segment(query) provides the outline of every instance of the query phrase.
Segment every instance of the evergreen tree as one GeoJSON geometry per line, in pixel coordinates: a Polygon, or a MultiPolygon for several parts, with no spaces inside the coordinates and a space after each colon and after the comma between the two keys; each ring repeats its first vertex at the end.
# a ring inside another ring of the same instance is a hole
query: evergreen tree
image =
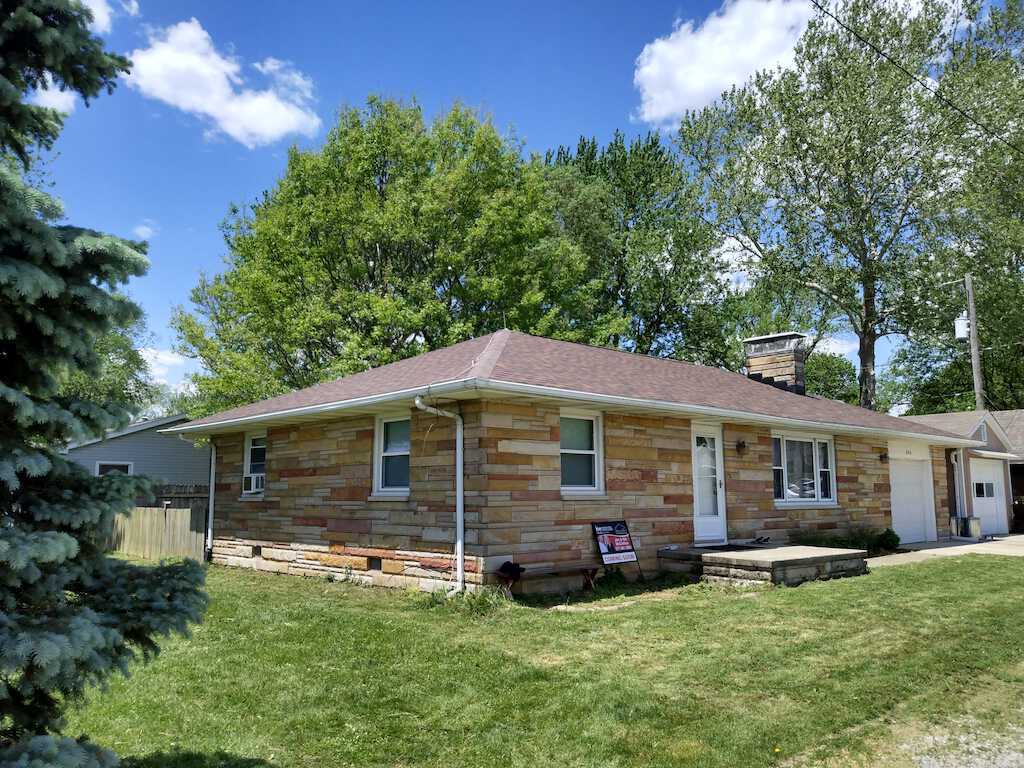
{"type": "Polygon", "coordinates": [[[63,214],[57,201],[24,181],[24,165],[34,149],[50,145],[60,128],[57,113],[25,102],[26,90],[48,82],[90,98],[111,85],[126,60],[103,52],[102,42],[88,33],[89,13],[79,3],[63,0],[0,3],[0,248],[0,765],[115,766],[113,754],[85,741],[61,737],[63,709],[80,701],[88,687],[100,684],[138,657],[148,659],[159,650],[156,639],[171,632],[184,633],[204,612],[203,572],[196,562],[146,567],[105,556],[105,542],[115,515],[132,507],[135,497],[149,488],[145,479],[115,474],[97,478],[59,455],[58,446],[126,423],[128,413],[117,403],[94,402],[59,392],[71,372],[98,375],[101,363],[95,344],[113,329],[131,326],[141,310],[115,291],[130,278],[144,273],[147,263],[140,246],[89,230],[57,225],[63,214]]]}

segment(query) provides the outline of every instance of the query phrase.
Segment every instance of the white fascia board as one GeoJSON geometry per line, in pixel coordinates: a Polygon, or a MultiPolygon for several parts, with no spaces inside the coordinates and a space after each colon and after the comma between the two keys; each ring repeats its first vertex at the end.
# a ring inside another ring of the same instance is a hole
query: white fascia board
{"type": "Polygon", "coordinates": [[[330,413],[364,407],[370,407],[410,399],[418,395],[428,397],[433,395],[475,389],[476,378],[450,381],[370,396],[301,407],[242,417],[228,419],[197,425],[187,425],[160,430],[164,433],[175,434],[212,434],[226,427],[256,424],[284,419],[330,413]]]}
{"type": "Polygon", "coordinates": [[[970,451],[970,456],[977,458],[1004,460],[1012,463],[1021,461],[1022,457],[1016,454],[1005,452],[975,449],[970,451]]]}
{"type": "Polygon", "coordinates": [[[869,435],[925,441],[931,444],[958,447],[976,447],[984,445],[981,441],[896,430],[890,430],[797,419],[752,413],[746,411],[593,393],[552,387],[488,379],[468,378],[376,395],[291,409],[192,426],[187,425],[161,431],[180,434],[210,434],[228,427],[241,426],[290,418],[332,413],[358,408],[370,407],[413,398],[417,395],[426,397],[473,390],[564,399],[688,415],[697,415],[748,423],[799,428],[820,431],[824,428],[835,434],[869,435]]]}

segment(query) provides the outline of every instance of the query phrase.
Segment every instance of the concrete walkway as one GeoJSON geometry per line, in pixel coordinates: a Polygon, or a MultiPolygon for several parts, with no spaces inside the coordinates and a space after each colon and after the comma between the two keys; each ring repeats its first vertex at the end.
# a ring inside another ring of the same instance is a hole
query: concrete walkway
{"type": "Polygon", "coordinates": [[[916,551],[870,558],[866,559],[869,567],[899,565],[924,561],[936,557],[947,557],[971,554],[985,554],[1024,557],[1024,535],[1002,536],[995,540],[976,543],[957,541],[932,542],[924,544],[906,545],[908,549],[912,548],[916,551]]]}

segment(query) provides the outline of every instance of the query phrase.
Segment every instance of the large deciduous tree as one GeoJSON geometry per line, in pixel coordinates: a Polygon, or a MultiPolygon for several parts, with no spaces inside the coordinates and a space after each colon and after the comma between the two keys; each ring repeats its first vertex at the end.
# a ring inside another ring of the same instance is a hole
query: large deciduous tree
{"type": "Polygon", "coordinates": [[[543,163],[523,161],[519,147],[467,109],[457,108],[428,125],[418,106],[371,98],[365,109],[345,109],[321,149],[305,152],[292,149],[283,178],[252,207],[233,211],[225,225],[228,270],[214,278],[204,278],[193,292],[194,312],[179,310],[174,320],[183,351],[201,360],[208,373],[195,377],[197,412],[226,407],[361,370],[505,327],[577,340],[592,339],[583,257],[557,233],[543,163]],[[570,292],[579,295],[579,302],[564,299],[570,292]]]}
{"type": "MultiPolygon", "coordinates": [[[[678,138],[684,156],[702,174],[706,215],[747,254],[751,269],[763,275],[785,275],[819,295],[859,339],[859,404],[870,409],[876,406],[876,343],[884,336],[911,332],[927,307],[921,296],[934,294],[943,276],[940,226],[948,201],[978,153],[955,138],[970,129],[935,96],[934,90],[969,107],[980,101],[961,71],[946,66],[959,44],[962,27],[940,0],[926,0],[916,8],[894,0],[842,0],[832,6],[842,25],[819,10],[797,44],[792,68],[758,73],[747,86],[728,92],[718,103],[684,118],[678,138]],[[886,60],[864,39],[895,57],[912,76],[886,60]],[[925,89],[917,79],[926,78],[932,85],[925,89]]],[[[969,9],[971,23],[981,23],[975,9],[969,9]]]]}
{"type": "Polygon", "coordinates": [[[58,390],[71,370],[97,375],[100,363],[95,344],[115,327],[127,327],[139,317],[140,309],[115,291],[130,278],[146,271],[146,257],[137,245],[86,229],[58,225],[62,211],[54,198],[24,182],[22,164],[37,147],[50,145],[61,125],[57,113],[26,102],[27,90],[46,82],[91,97],[110,85],[128,62],[104,51],[102,41],[87,33],[91,16],[79,3],[63,0],[4,3],[0,29],[0,363],[0,764],[9,765],[107,766],[117,764],[114,755],[85,741],[61,737],[64,709],[80,701],[89,686],[99,685],[139,656],[147,658],[157,651],[159,636],[187,630],[188,622],[199,619],[205,604],[200,566],[194,562],[150,568],[105,556],[105,546],[115,513],[131,507],[137,494],[146,490],[145,480],[117,474],[96,478],[57,452],[67,441],[103,434],[103,430],[123,424],[128,414],[118,403],[90,401],[58,390]]]}
{"type": "MultiPolygon", "coordinates": [[[[1019,120],[1024,111],[1024,18],[1020,0],[1012,0],[1001,7],[991,7],[985,24],[973,26],[946,66],[960,75],[973,92],[984,96],[973,112],[989,131],[972,125],[959,136],[964,152],[979,152],[959,188],[944,222],[943,254],[955,279],[971,272],[974,281],[986,404],[989,409],[1024,409],[1024,129],[1019,120]]],[[[928,296],[928,311],[923,314],[914,333],[896,355],[891,370],[896,378],[897,398],[915,414],[974,408],[973,381],[968,343],[954,338],[954,319],[966,310],[964,286],[952,283],[928,296]]]]}
{"type": "Polygon", "coordinates": [[[726,262],[716,232],[699,216],[695,184],[668,144],[654,133],[627,142],[619,131],[604,148],[593,139],[582,138],[575,149],[563,147],[552,155],[549,179],[557,204],[556,215],[567,240],[579,248],[585,258],[591,313],[597,320],[596,334],[609,343],[631,351],[724,365],[729,354],[729,324],[723,321],[723,308],[729,293],[726,262]]]}

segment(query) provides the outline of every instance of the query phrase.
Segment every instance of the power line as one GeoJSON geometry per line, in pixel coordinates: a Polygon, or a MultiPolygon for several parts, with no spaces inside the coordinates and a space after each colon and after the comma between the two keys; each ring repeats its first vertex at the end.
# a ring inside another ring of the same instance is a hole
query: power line
{"type": "Polygon", "coordinates": [[[1006,139],[999,135],[958,105],[941,94],[918,75],[911,71],[876,44],[866,38],[857,31],[846,24],[827,7],[818,0],[811,0],[812,4],[835,21],[842,28],[852,35],[882,58],[897,68],[949,108],[954,110],[981,130],[991,138],[1003,144],[1023,158],[1024,151],[1006,139]]]}

